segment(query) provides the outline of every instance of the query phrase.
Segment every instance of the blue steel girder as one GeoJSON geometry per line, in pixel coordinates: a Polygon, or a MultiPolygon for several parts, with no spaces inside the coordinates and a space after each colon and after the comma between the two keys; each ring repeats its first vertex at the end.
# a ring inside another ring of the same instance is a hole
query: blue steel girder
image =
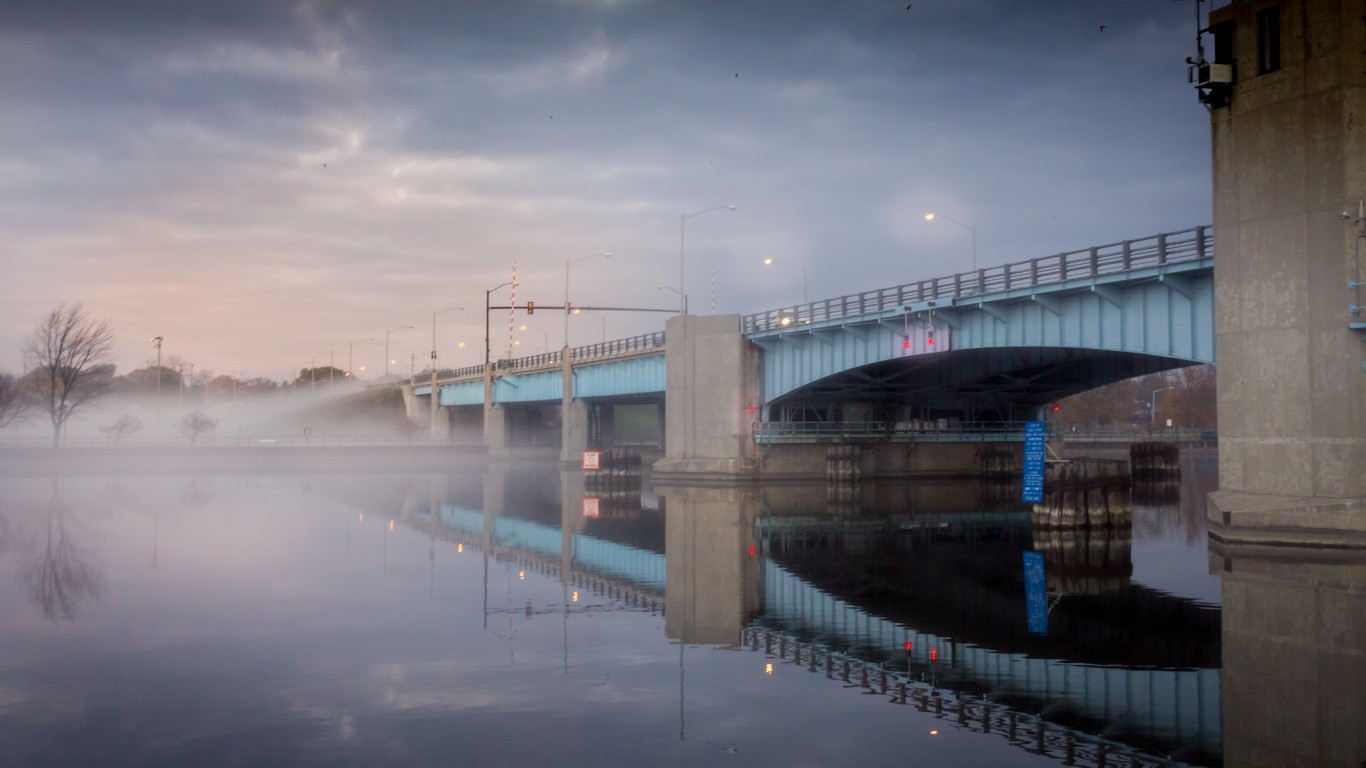
{"type": "Polygon", "coordinates": [[[862,390],[879,398],[932,392],[934,386],[952,385],[960,400],[978,392],[1012,393],[1017,402],[1036,404],[1132,376],[1214,360],[1212,259],[1208,258],[1129,272],[959,298],[945,306],[907,305],[869,315],[752,334],[752,340],[764,350],[762,374],[765,403],[791,395],[807,399],[820,394],[857,398],[862,390]],[[825,343],[810,343],[818,334],[825,343]]]}
{"type": "MultiPolygon", "coordinates": [[[[665,387],[664,353],[662,346],[657,353],[577,364],[573,369],[574,399],[612,398],[616,399],[661,396],[665,387]]],[[[559,402],[563,395],[562,368],[555,367],[542,370],[495,373],[492,379],[493,403],[559,402]]],[[[482,405],[484,401],[484,383],[482,378],[438,384],[439,404],[443,406],[460,405],[482,405]]],[[[421,395],[431,391],[429,387],[415,387],[415,394],[421,395]]]]}
{"type": "Polygon", "coordinates": [[[631,396],[662,395],[665,390],[665,359],[662,351],[657,354],[639,356],[576,366],[574,370],[574,399],[609,398],[618,399],[631,396]]]}

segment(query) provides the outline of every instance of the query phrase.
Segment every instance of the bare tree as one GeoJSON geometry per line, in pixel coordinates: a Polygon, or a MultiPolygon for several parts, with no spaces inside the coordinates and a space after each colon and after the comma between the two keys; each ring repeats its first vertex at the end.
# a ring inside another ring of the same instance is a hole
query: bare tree
{"type": "Polygon", "coordinates": [[[23,417],[30,404],[29,400],[25,397],[19,380],[10,374],[0,373],[0,430],[23,417]]]}
{"type": "Polygon", "coordinates": [[[100,430],[116,445],[123,439],[139,431],[144,427],[142,421],[130,415],[125,414],[112,424],[101,426],[100,430]]]}
{"type": "Polygon", "coordinates": [[[107,319],[99,322],[89,319],[81,303],[63,304],[51,312],[41,321],[23,345],[26,367],[30,369],[25,376],[25,391],[37,407],[49,414],[53,427],[53,447],[60,446],[63,427],[72,414],[79,408],[109,391],[113,381],[112,355],[115,336],[107,319]]]}
{"type": "Polygon", "coordinates": [[[190,439],[192,446],[196,443],[198,438],[203,433],[215,429],[218,422],[199,409],[185,415],[182,420],[179,428],[182,433],[190,439]]]}

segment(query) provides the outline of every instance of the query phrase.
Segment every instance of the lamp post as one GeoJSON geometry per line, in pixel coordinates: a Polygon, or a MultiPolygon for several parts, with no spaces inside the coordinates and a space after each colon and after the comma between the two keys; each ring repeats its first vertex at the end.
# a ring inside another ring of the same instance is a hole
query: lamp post
{"type": "Polygon", "coordinates": [[[154,433],[159,434],[159,412],[161,381],[161,359],[162,345],[164,340],[162,336],[156,336],[151,339],[157,353],[155,394],[154,422],[154,433]]]}
{"type": "Polygon", "coordinates": [[[802,272],[803,288],[803,304],[809,303],[809,298],[807,288],[807,272],[806,268],[795,265],[773,257],[768,257],[763,260],[763,264],[767,266],[777,263],[794,269],[798,269],[802,272]]]}
{"type": "Polygon", "coordinates": [[[566,259],[565,276],[564,315],[565,315],[564,328],[564,347],[569,347],[568,334],[568,325],[570,312],[569,293],[569,267],[573,264],[580,263],[599,256],[609,259],[612,255],[610,251],[602,253],[597,253],[575,259],[566,259]]]}
{"type": "Polygon", "coordinates": [[[444,309],[433,311],[432,317],[431,377],[430,410],[430,423],[434,434],[438,404],[437,380],[438,376],[438,357],[436,335],[436,319],[438,315],[446,312],[464,310],[464,306],[455,306],[444,309]]]}
{"type": "Polygon", "coordinates": [[[943,215],[932,212],[927,212],[924,217],[926,221],[933,221],[938,218],[960,226],[970,231],[972,235],[972,269],[975,274],[977,270],[977,252],[975,227],[955,220],[943,215]]]}
{"type": "Polygon", "coordinates": [[[686,294],[682,294],[675,288],[667,286],[657,286],[655,290],[665,290],[681,295],[681,309],[683,314],[687,313],[688,302],[686,294]]]}
{"type": "Polygon", "coordinates": [[[485,318],[486,322],[485,335],[485,367],[491,362],[490,350],[489,313],[490,299],[491,293],[499,289],[513,284],[513,281],[509,281],[486,290],[485,318]]]}
{"type": "Polygon", "coordinates": [[[354,381],[353,367],[353,348],[355,343],[375,341],[375,338],[365,338],[354,340],[348,343],[348,368],[346,372],[346,376],[354,381]]]}
{"type": "Polygon", "coordinates": [[[686,315],[685,286],[685,225],[687,220],[708,213],[719,210],[728,210],[734,212],[738,207],[734,205],[723,205],[690,214],[682,214],[680,220],[680,246],[679,269],[680,275],[678,291],[680,298],[680,311],[686,315]]]}
{"type": "Polygon", "coordinates": [[[1159,392],[1175,388],[1171,386],[1167,386],[1159,389],[1153,390],[1150,398],[1150,424],[1155,423],[1156,417],[1156,396],[1159,392]]]}
{"type": "Polygon", "coordinates": [[[385,331],[385,366],[384,375],[386,379],[389,374],[389,348],[390,334],[394,331],[408,329],[413,329],[413,326],[409,325],[385,331]]]}

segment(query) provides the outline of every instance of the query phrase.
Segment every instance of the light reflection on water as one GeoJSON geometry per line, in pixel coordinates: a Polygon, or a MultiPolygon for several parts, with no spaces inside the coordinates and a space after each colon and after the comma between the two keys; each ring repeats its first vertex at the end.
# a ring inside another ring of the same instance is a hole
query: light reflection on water
{"type": "MultiPolygon", "coordinates": [[[[1045,733],[1055,748],[1035,750],[1025,737],[1038,703],[1002,694],[995,714],[971,711],[984,722],[1001,717],[996,732],[942,714],[943,702],[978,692],[952,663],[929,665],[942,689],[907,678],[923,699],[841,680],[839,663],[876,663],[875,671],[907,663],[871,658],[867,634],[775,648],[759,641],[785,629],[763,619],[776,569],[817,579],[813,589],[845,598],[868,612],[865,622],[934,623],[926,615],[888,604],[869,576],[853,592],[757,536],[754,520],[782,512],[786,492],[664,494],[673,515],[606,492],[600,518],[582,517],[583,478],[542,471],[449,476],[388,474],[322,476],[0,479],[0,765],[445,765],[449,764],[710,765],[729,759],[751,765],[904,765],[1051,765],[1059,763],[1062,728],[1045,733]],[[596,547],[608,546],[628,570],[666,553],[668,594],[619,574],[585,569],[596,547]],[[478,515],[466,530],[451,523],[462,509],[478,515]]],[[[1157,536],[1135,522],[1133,581],[1144,582],[1143,552],[1159,552],[1164,562],[1205,561],[1203,538],[1167,535],[1188,518],[1159,503],[1157,536]]],[[[976,562],[959,541],[932,536],[911,548],[930,568],[976,562]]],[[[1107,725],[1075,716],[1054,718],[1078,733],[1082,759],[1104,727],[1123,739],[1124,717],[1107,725]]],[[[1206,572],[1197,579],[1152,588],[1209,603],[1206,572]]],[[[825,550],[839,573],[874,553],[861,543],[852,550],[825,550]]],[[[889,491],[898,507],[882,507],[871,516],[931,503],[917,492],[889,491]]],[[[992,648],[991,631],[945,646],[959,653],[992,648]]],[[[1046,656],[1066,639],[1049,637],[1019,651],[1027,658],[1046,656]]],[[[1023,597],[1008,589],[976,593],[991,601],[1023,597]]]]}

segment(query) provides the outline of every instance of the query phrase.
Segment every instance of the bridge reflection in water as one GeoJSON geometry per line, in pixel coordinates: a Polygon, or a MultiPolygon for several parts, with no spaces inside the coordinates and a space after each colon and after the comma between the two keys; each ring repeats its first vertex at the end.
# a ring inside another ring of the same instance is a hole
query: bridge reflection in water
{"type": "MultiPolygon", "coordinates": [[[[666,635],[679,641],[764,653],[778,663],[795,666],[974,730],[1007,738],[1012,745],[1079,765],[1219,764],[1222,746],[1218,609],[1131,583],[1129,562],[1101,564],[1112,575],[1067,582],[1094,585],[1089,591],[1052,595],[1047,636],[1028,633],[1020,552],[1034,547],[1029,513],[990,489],[923,485],[876,489],[877,508],[908,510],[894,515],[853,512],[847,498],[827,505],[811,489],[668,489],[666,515],[620,498],[586,518],[582,475],[560,474],[560,525],[541,509],[512,514],[527,478],[501,478],[486,486],[484,511],[443,502],[435,519],[413,508],[413,522],[429,525],[437,536],[464,542],[490,555],[635,608],[664,611],[666,635]],[[663,553],[656,534],[634,530],[658,525],[664,523],[663,553]],[[980,511],[919,512],[924,507],[980,511]],[[803,514],[777,514],[790,504],[803,514]]],[[[1127,541],[1113,550],[1128,554],[1127,541]]]]}

